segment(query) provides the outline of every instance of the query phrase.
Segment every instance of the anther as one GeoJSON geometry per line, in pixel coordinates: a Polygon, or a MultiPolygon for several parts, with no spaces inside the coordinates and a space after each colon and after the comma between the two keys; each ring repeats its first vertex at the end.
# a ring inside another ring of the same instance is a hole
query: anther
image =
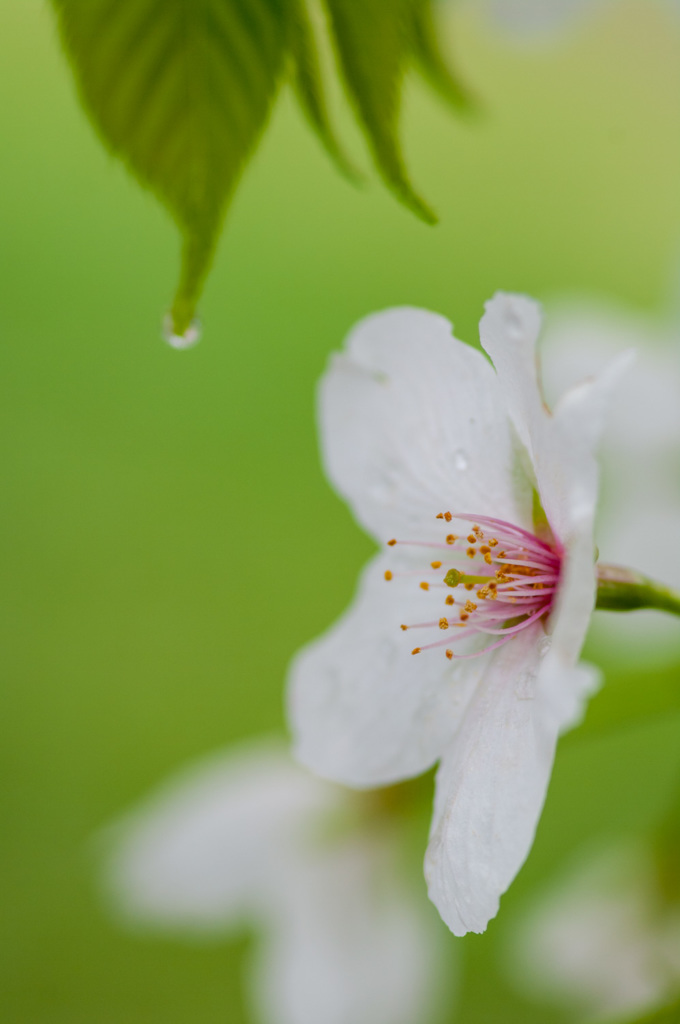
{"type": "Polygon", "coordinates": [[[453,517],[451,513],[447,511],[447,512],[444,513],[444,518],[447,522],[451,521],[453,517]]]}
{"type": "Polygon", "coordinates": [[[397,541],[396,539],[391,539],[387,542],[388,546],[392,546],[396,545],[397,541]]]}
{"type": "Polygon", "coordinates": [[[474,558],[476,552],[475,548],[471,547],[469,547],[466,551],[467,556],[470,558],[474,558]]]}
{"type": "Polygon", "coordinates": [[[484,553],[484,560],[486,564],[491,565],[493,564],[493,560],[491,555],[490,553],[486,553],[485,555],[484,553]]]}
{"type": "Polygon", "coordinates": [[[467,539],[470,544],[474,544],[476,543],[478,538],[475,536],[476,535],[472,533],[468,535],[467,539]]]}
{"type": "Polygon", "coordinates": [[[419,647],[415,647],[411,652],[412,655],[415,655],[420,653],[421,652],[421,648],[419,647]]]}
{"type": "Polygon", "coordinates": [[[425,581],[422,581],[419,585],[422,590],[427,591],[429,590],[429,583],[425,581]]]}
{"type": "Polygon", "coordinates": [[[447,648],[445,652],[447,659],[451,660],[453,657],[453,651],[447,648]]]}
{"type": "Polygon", "coordinates": [[[448,595],[445,599],[445,603],[448,605],[453,605],[455,602],[453,595],[448,595]]]}
{"type": "Polygon", "coordinates": [[[432,561],[430,564],[433,569],[437,569],[441,567],[442,563],[441,561],[432,561]]]}
{"type": "Polygon", "coordinates": [[[458,537],[454,534],[449,534],[446,538],[446,543],[450,545],[452,545],[456,542],[457,538],[458,537]]]}
{"type": "Polygon", "coordinates": [[[402,631],[406,631],[409,627],[406,625],[405,624],[401,624],[400,628],[402,631]]]}
{"type": "Polygon", "coordinates": [[[449,623],[447,618],[446,617],[442,617],[439,621],[439,628],[443,630],[445,630],[449,628],[449,623]]]}
{"type": "Polygon", "coordinates": [[[475,584],[473,583],[465,583],[464,586],[466,590],[471,591],[474,589],[475,584]]]}
{"type": "Polygon", "coordinates": [[[436,515],[436,519],[443,519],[444,517],[444,513],[439,513],[436,515]]]}
{"type": "Polygon", "coordinates": [[[487,545],[481,545],[479,551],[483,554],[489,554],[490,552],[490,547],[487,545]]]}
{"type": "Polygon", "coordinates": [[[468,620],[469,619],[469,615],[466,611],[461,611],[460,616],[460,620],[464,622],[468,620]]]}
{"type": "Polygon", "coordinates": [[[498,545],[498,540],[495,538],[491,538],[488,542],[489,546],[492,548],[498,545]]]}
{"type": "Polygon", "coordinates": [[[465,604],[465,611],[470,613],[476,610],[478,606],[475,603],[468,599],[465,604]]]}
{"type": "Polygon", "coordinates": [[[389,581],[393,579],[393,574],[390,570],[386,570],[384,573],[384,580],[389,581]]]}

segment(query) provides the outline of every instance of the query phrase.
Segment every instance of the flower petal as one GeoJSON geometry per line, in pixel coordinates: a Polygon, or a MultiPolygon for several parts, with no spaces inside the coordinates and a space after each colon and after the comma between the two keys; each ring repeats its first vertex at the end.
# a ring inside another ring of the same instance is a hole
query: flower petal
{"type": "Polygon", "coordinates": [[[106,838],[109,849],[106,880],[115,910],[130,919],[202,932],[221,931],[238,923],[266,903],[269,890],[298,858],[299,837],[305,823],[341,803],[345,795],[340,789],[316,779],[292,764],[282,744],[259,741],[200,762],[173,779],[135,811],[112,828],[106,838]]]}
{"type": "Polygon", "coordinates": [[[539,677],[543,629],[538,625],[526,629],[496,654],[476,692],[458,732],[444,756],[437,777],[434,818],[425,864],[429,893],[445,922],[456,935],[483,931],[499,908],[499,900],[521,867],[531,847],[549,781],[560,724],[554,702],[543,695],[544,680],[539,677]]]}
{"type": "Polygon", "coordinates": [[[538,374],[536,346],[541,324],[540,306],[524,296],[498,293],[486,305],[486,312],[480,323],[481,343],[493,360],[512,420],[533,465],[540,499],[554,533],[563,546],[567,546],[574,531],[582,531],[586,522],[593,522],[597,497],[598,475],[594,452],[605,424],[605,415],[612,388],[631,361],[631,353],[624,353],[593,376],[564,394],[552,416],[543,401],[538,374]]]}
{"type": "Polygon", "coordinates": [[[329,631],[298,654],[290,671],[289,716],[297,759],[318,774],[357,787],[381,785],[424,772],[439,758],[458,722],[484,665],[484,657],[459,663],[447,661],[442,650],[411,657],[410,650],[418,643],[441,639],[440,631],[399,630],[399,624],[437,620],[444,610],[442,590],[424,594],[412,579],[395,579],[386,584],[383,571],[394,563],[380,555],[364,569],[356,598],[348,610],[329,631]]]}
{"type": "Polygon", "coordinates": [[[680,943],[680,922],[672,911],[665,913],[658,893],[653,850],[641,844],[631,842],[580,852],[563,876],[544,892],[513,934],[512,977],[534,999],[570,1005],[582,1016],[595,1019],[625,1016],[626,1021],[670,997],[677,984],[677,967],[668,969],[673,957],[676,962],[680,943]]]}
{"type": "Polygon", "coordinates": [[[426,1020],[450,984],[450,964],[444,965],[437,921],[427,915],[427,907],[410,892],[399,873],[391,845],[374,827],[367,831],[351,815],[357,796],[313,777],[292,763],[281,744],[258,741],[202,762],[165,786],[161,793],[109,832],[108,889],[127,919],[202,934],[221,934],[248,919],[262,928],[251,974],[253,1002],[264,1024],[410,1024],[415,1020],[426,1020]]]}
{"type": "Polygon", "coordinates": [[[491,366],[479,352],[453,338],[451,325],[445,318],[416,308],[393,309],[364,319],[349,336],[344,353],[334,356],[320,386],[319,411],[322,447],[328,477],[351,506],[359,522],[382,543],[389,538],[429,540],[438,536],[434,516],[447,509],[493,515],[524,525],[530,508],[529,496],[513,476],[514,452],[503,398],[491,366]]]}
{"type": "Polygon", "coordinates": [[[296,875],[289,875],[279,895],[283,900],[277,919],[259,950],[252,976],[252,998],[259,1011],[258,1018],[276,1024],[409,1024],[428,1020],[440,1000],[443,986],[450,987],[451,964],[444,964],[437,921],[427,915],[428,906],[415,898],[397,875],[390,848],[360,834],[339,844],[327,844],[315,857],[299,863],[296,875]]]}

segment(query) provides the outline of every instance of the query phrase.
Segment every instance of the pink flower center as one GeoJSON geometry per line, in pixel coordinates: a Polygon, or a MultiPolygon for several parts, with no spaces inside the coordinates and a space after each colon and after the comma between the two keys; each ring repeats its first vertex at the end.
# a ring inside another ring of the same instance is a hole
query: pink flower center
{"type": "MultiPolygon", "coordinates": [[[[441,544],[416,541],[388,541],[389,546],[400,544],[446,551],[446,558],[433,560],[419,585],[423,591],[442,590],[446,592],[443,601],[442,616],[432,621],[402,625],[401,629],[438,629],[447,633],[444,638],[413,648],[412,654],[443,646],[447,658],[472,658],[499,647],[513,639],[518,633],[547,616],[552,609],[559,584],[562,556],[555,541],[548,542],[511,523],[490,517],[446,512],[436,516],[446,524],[454,520],[472,524],[468,532],[462,535],[448,533],[441,544]],[[471,653],[454,653],[455,642],[477,635],[500,638],[471,653]]],[[[384,578],[389,581],[396,575],[388,570],[384,578]]]]}

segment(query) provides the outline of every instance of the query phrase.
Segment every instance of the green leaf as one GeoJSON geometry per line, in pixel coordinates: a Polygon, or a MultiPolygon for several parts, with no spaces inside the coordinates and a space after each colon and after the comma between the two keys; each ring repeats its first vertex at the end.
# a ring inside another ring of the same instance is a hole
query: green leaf
{"type": "Polygon", "coordinates": [[[340,65],[350,95],[373,152],[377,166],[385,181],[403,203],[427,223],[436,223],[436,218],[432,210],[414,190],[407,176],[398,136],[398,129],[403,77],[415,47],[414,38],[413,0],[326,0],[340,65]]]}
{"type": "MultiPolygon", "coordinates": [[[[83,104],[107,147],[125,162],[132,173],[164,203],[178,223],[183,240],[180,278],[169,316],[171,343],[184,348],[198,335],[191,322],[211,261],[228,203],[265,124],[281,80],[289,72],[306,117],[338,167],[350,178],[358,178],[341,150],[328,115],[315,36],[307,5],[321,0],[52,0],[83,104]]],[[[433,0],[322,0],[329,15],[329,27],[345,82],[383,179],[401,201],[429,224],[437,218],[411,186],[404,165],[398,132],[403,78],[408,65],[415,62],[436,89],[458,108],[466,104],[465,93],[448,69],[439,48],[432,14],[433,0]]]]}
{"type": "Polygon", "coordinates": [[[462,83],[453,73],[449,64],[445,59],[440,49],[431,0],[412,0],[410,15],[410,38],[414,57],[421,72],[435,90],[449,103],[460,111],[468,111],[473,105],[470,96],[462,83]]]}
{"type": "Polygon", "coordinates": [[[331,126],[328,114],[323,87],[315,37],[305,0],[291,0],[291,46],[293,57],[293,82],[300,104],[312,127],[318,135],[327,151],[340,171],[351,180],[358,180],[358,174],[344,155],[331,126]]]}
{"type": "Polygon", "coordinates": [[[287,39],[286,0],[52,0],[57,10],[62,39],[73,67],[82,100],[106,145],[122,158],[141,183],[150,188],[169,209],[184,235],[181,274],[171,311],[175,333],[182,335],[189,326],[210,264],[227,203],[263,127],[283,71],[287,39]]]}

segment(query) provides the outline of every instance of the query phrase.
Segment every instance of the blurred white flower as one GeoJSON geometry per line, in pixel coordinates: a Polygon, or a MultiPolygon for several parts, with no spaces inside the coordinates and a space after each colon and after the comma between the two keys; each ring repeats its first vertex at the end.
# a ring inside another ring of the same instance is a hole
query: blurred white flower
{"type": "MultiPolygon", "coordinates": [[[[590,10],[597,10],[615,6],[618,0],[483,0],[483,5],[495,21],[505,29],[518,35],[531,36],[551,34],[571,23],[576,21],[590,10]]],[[[680,13],[680,3],[676,0],[660,0],[661,5],[680,13]]],[[[473,0],[474,5],[478,5],[479,0],[473,0]]]]}
{"type": "Polygon", "coordinates": [[[386,783],[420,773],[441,759],[426,868],[430,896],[454,934],[483,931],[529,851],[546,792],[559,733],[579,720],[583,699],[595,687],[595,671],[577,662],[595,599],[593,530],[598,472],[593,451],[602,428],[606,395],[625,360],[565,394],[551,415],[544,405],[537,378],[535,348],[541,320],[537,305],[524,297],[499,294],[488,303],[479,328],[482,344],[493,360],[496,372],[481,353],[454,339],[448,320],[423,310],[396,309],[366,319],[349,336],[344,354],[335,356],[320,386],[320,428],[326,471],[363,526],[381,543],[392,537],[390,555],[378,555],[365,569],[354,604],[330,631],[300,654],[291,669],[290,714],[299,760],[320,774],[359,787],[386,783]],[[441,581],[445,573],[462,565],[475,574],[455,594],[441,581]],[[439,637],[409,653],[412,632],[439,637]],[[535,489],[548,521],[536,516],[535,489]]]}
{"type": "Polygon", "coordinates": [[[416,899],[398,870],[389,838],[379,827],[361,828],[353,818],[360,796],[315,778],[293,763],[281,744],[259,740],[203,761],[163,786],[156,794],[106,833],[105,887],[115,913],[129,923],[174,932],[219,937],[250,924],[260,932],[251,978],[251,994],[256,1020],[271,1024],[407,1024],[430,1021],[452,973],[452,965],[443,963],[441,927],[425,901],[416,899]]]}
{"type": "Polygon", "coordinates": [[[680,987],[680,907],[662,903],[656,886],[654,857],[651,848],[640,842],[629,841],[580,857],[560,883],[543,896],[512,936],[509,967],[514,983],[536,998],[570,1005],[589,1020],[610,1019],[610,1015],[641,1013],[674,996],[680,987]]]}
{"type": "MultiPolygon", "coordinates": [[[[545,356],[543,378],[549,403],[564,387],[596,372],[623,347],[636,348],[635,371],[623,377],[613,396],[599,453],[603,481],[596,536],[602,562],[630,565],[680,591],[680,325],[665,327],[648,317],[607,307],[572,303],[551,311],[541,348],[545,356]]],[[[679,635],[677,619],[645,611],[634,615],[600,614],[593,619],[592,634],[616,646],[619,656],[629,660],[665,656],[672,644],[676,652],[679,635]]]]}

